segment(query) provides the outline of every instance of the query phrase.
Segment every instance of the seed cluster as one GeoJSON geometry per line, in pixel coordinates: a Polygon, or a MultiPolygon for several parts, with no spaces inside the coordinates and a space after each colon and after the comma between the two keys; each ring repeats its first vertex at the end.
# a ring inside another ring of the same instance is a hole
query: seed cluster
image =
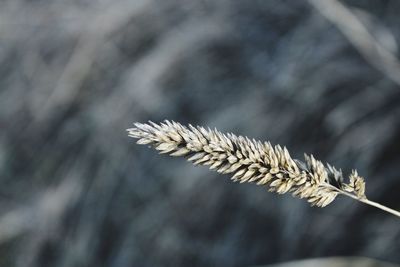
{"type": "Polygon", "coordinates": [[[151,122],[145,124],[136,122],[134,128],[128,129],[129,136],[139,139],[137,144],[151,145],[161,153],[167,153],[173,156],[184,156],[196,165],[206,165],[211,169],[224,174],[233,174],[232,180],[240,182],[249,182],[268,186],[270,191],[274,191],[280,194],[290,192],[295,196],[306,199],[313,205],[323,207],[332,202],[341,191],[352,193],[359,198],[365,198],[365,182],[354,170],[349,177],[350,183],[344,184],[342,172],[327,164],[327,168],[312,156],[305,155],[305,163],[291,157],[287,149],[278,145],[272,146],[270,142],[262,142],[229,133],[225,135],[217,130],[206,129],[199,126],[195,127],[191,125],[187,127],[173,121],[166,121],[159,124],[151,122]]]}

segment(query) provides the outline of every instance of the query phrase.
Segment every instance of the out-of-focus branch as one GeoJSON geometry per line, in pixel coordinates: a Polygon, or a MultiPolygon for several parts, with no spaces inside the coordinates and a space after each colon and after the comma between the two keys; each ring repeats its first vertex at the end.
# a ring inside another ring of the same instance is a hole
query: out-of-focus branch
{"type": "Polygon", "coordinates": [[[262,266],[256,266],[259,267],[312,267],[316,266],[335,267],[343,267],[347,266],[360,267],[372,267],[376,266],[387,267],[398,267],[398,265],[392,263],[381,261],[375,259],[364,257],[330,257],[328,258],[315,258],[302,260],[298,260],[290,262],[285,262],[281,263],[262,266]]]}
{"type": "Polygon", "coordinates": [[[141,13],[145,8],[149,6],[150,1],[137,1],[130,2],[125,5],[122,4],[114,5],[105,12],[100,12],[92,17],[91,21],[87,27],[82,29],[80,37],[76,46],[57,83],[57,85],[47,99],[37,114],[36,119],[40,121],[45,120],[52,112],[50,111],[69,103],[76,97],[84,79],[90,70],[95,57],[96,51],[103,42],[104,38],[109,34],[123,25],[131,18],[136,15],[141,13]]]}
{"type": "Polygon", "coordinates": [[[80,193],[81,189],[81,185],[75,180],[66,180],[56,188],[50,190],[42,195],[35,201],[31,204],[8,212],[0,217],[0,244],[4,243],[11,239],[27,232],[42,229],[47,229],[58,222],[67,207],[69,207],[80,193]]]}
{"type": "Polygon", "coordinates": [[[400,63],[396,56],[390,51],[385,48],[368,30],[352,11],[342,3],[336,0],[326,0],[322,1],[318,0],[308,0],[312,6],[314,6],[321,14],[338,28],[349,41],[363,56],[371,65],[385,74],[389,78],[400,86],[400,63]]]}

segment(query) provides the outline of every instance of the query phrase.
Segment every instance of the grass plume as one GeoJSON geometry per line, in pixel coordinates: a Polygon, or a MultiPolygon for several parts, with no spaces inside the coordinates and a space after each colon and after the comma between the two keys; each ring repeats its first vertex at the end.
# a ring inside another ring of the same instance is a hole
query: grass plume
{"type": "Polygon", "coordinates": [[[167,120],[159,124],[153,122],[145,123],[134,123],[135,127],[127,130],[130,137],[138,139],[137,144],[151,145],[162,154],[169,154],[173,156],[183,156],[196,165],[206,165],[211,169],[223,174],[232,174],[232,180],[242,183],[248,182],[263,186],[267,186],[269,190],[280,194],[291,193],[296,197],[305,199],[314,206],[325,207],[333,201],[339,193],[386,211],[400,217],[400,213],[375,202],[368,200],[365,194],[365,183],[363,178],[358,175],[357,171],[353,169],[346,182],[341,171],[328,164],[326,166],[312,155],[304,154],[304,161],[293,159],[287,149],[278,145],[273,146],[270,142],[263,142],[230,133],[226,134],[199,126],[195,127],[191,125],[187,127],[173,121],[167,120]]]}

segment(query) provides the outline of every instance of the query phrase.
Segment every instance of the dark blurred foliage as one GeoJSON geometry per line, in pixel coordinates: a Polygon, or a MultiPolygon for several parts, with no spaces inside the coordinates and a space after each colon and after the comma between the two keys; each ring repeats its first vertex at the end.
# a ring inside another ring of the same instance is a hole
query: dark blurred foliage
{"type": "MultiPolygon", "coordinates": [[[[263,187],[232,183],[229,178],[191,165],[183,160],[159,155],[152,150],[134,144],[124,131],[134,122],[158,121],[168,119],[207,126],[285,145],[297,159],[305,152],[343,169],[346,174],[354,167],[366,178],[367,194],[371,199],[400,210],[400,87],[385,72],[375,68],[338,28],[307,1],[117,0],[74,0],[5,0],[0,2],[0,266],[149,266],[241,266],[266,264],[306,258],[333,256],[362,256],[400,263],[400,220],[390,215],[341,196],[325,209],[311,208],[306,201],[270,193],[263,187]]],[[[378,41],[395,54],[400,33],[400,1],[345,1],[378,41]]]]}

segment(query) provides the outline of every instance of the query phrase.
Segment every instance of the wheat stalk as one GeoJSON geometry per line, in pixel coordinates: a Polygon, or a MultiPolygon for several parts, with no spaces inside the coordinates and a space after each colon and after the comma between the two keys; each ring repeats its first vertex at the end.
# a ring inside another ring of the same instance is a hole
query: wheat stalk
{"type": "Polygon", "coordinates": [[[305,162],[292,158],[286,148],[278,145],[272,146],[270,142],[261,142],[241,136],[237,136],[231,133],[224,134],[216,130],[206,129],[199,126],[195,127],[191,125],[186,127],[176,122],[167,120],[159,124],[151,122],[145,124],[136,122],[134,128],[127,129],[129,136],[139,139],[136,143],[144,145],[151,145],[161,153],[167,153],[173,156],[184,156],[196,165],[207,165],[211,169],[223,174],[227,173],[233,174],[232,180],[241,182],[249,182],[270,187],[268,191],[274,191],[280,194],[291,192],[294,196],[305,199],[313,205],[320,207],[325,207],[333,201],[338,194],[342,194],[400,217],[399,212],[367,199],[365,195],[365,183],[363,178],[358,175],[357,171],[353,170],[349,176],[348,183],[344,182],[342,171],[328,164],[326,166],[311,155],[304,155],[305,162]]]}

